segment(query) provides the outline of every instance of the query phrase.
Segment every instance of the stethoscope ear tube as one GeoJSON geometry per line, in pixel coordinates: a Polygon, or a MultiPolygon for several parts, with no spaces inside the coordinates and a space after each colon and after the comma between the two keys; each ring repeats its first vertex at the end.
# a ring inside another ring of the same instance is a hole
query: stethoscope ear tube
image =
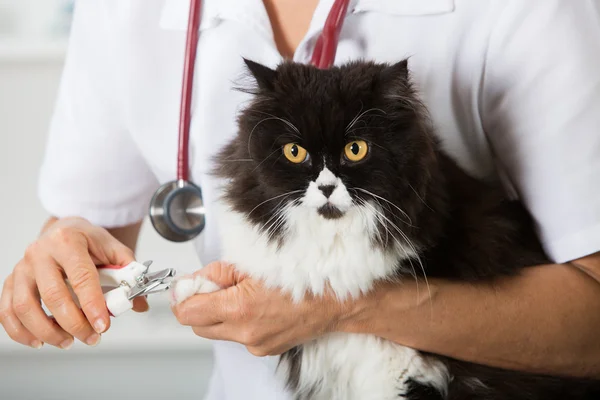
{"type": "Polygon", "coordinates": [[[318,38],[312,55],[311,64],[321,69],[328,69],[334,64],[339,37],[349,5],[349,0],[336,0],[334,3],[326,20],[323,32],[318,38]]]}

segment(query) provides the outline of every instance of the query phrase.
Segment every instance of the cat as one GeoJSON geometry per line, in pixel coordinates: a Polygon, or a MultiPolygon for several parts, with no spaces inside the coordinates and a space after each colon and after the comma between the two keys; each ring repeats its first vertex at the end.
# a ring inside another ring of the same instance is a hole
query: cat
{"type": "MultiPolygon", "coordinates": [[[[508,199],[500,185],[473,178],[444,152],[424,106],[412,85],[407,59],[394,64],[355,61],[325,70],[289,61],[283,62],[275,70],[246,59],[245,63],[257,86],[244,90],[253,95],[251,103],[239,114],[239,134],[216,155],[214,172],[224,183],[219,222],[224,260],[235,265],[238,270],[288,293],[298,302],[307,293],[321,296],[328,287],[341,301],[368,293],[377,281],[438,277],[457,281],[482,282],[518,274],[523,268],[550,262],[537,237],[532,219],[520,202],[508,199]]],[[[507,400],[600,399],[600,385],[590,380],[534,375],[477,365],[418,351],[369,335],[333,333],[294,348],[281,356],[278,369],[294,399],[336,400],[395,399],[422,400],[507,400]]],[[[212,282],[201,282],[179,298],[179,302],[193,293],[217,290],[212,282]]]]}

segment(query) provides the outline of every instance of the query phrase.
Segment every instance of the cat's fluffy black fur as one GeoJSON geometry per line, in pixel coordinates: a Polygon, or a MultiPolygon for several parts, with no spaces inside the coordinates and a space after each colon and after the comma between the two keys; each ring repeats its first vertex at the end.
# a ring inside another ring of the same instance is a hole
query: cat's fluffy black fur
{"type": "MultiPolygon", "coordinates": [[[[549,262],[535,234],[533,221],[520,202],[509,201],[500,185],[475,179],[458,166],[442,149],[423,106],[411,85],[406,60],[393,65],[359,61],[325,70],[290,62],[283,63],[275,70],[245,60],[258,85],[252,92],[255,100],[241,114],[239,121],[239,136],[218,155],[215,173],[231,181],[226,187],[225,198],[239,211],[247,214],[254,224],[271,231],[273,240],[284,240],[279,227],[266,224],[281,206],[281,202],[265,200],[302,187],[310,176],[312,180],[326,160],[337,177],[367,191],[352,190],[355,199],[376,200],[374,193],[392,204],[381,203],[387,221],[380,221],[381,235],[374,239],[373,246],[386,247],[403,238],[392,225],[398,226],[418,249],[427,276],[463,281],[490,281],[519,273],[525,267],[549,262]],[[369,142],[369,153],[365,160],[352,165],[345,164],[338,151],[349,138],[358,138],[369,142]],[[290,166],[282,156],[280,149],[285,143],[300,140],[308,151],[319,156],[302,166],[290,166]],[[359,122],[345,132],[352,119],[363,112],[359,122]],[[292,122],[297,131],[277,118],[292,122]],[[254,160],[250,162],[231,162],[231,160],[254,160]]],[[[428,354],[445,361],[453,378],[449,384],[447,398],[433,388],[410,382],[408,393],[398,393],[411,400],[447,399],[452,400],[585,400],[600,399],[600,385],[596,381],[535,375],[481,366],[428,354]]],[[[398,275],[422,274],[420,268],[413,269],[403,264],[397,268],[398,275]]],[[[301,360],[296,349],[283,356],[289,360],[301,360]]],[[[296,364],[290,377],[291,386],[300,367],[296,364]]],[[[297,201],[301,194],[291,194],[286,201],[297,201]]]]}

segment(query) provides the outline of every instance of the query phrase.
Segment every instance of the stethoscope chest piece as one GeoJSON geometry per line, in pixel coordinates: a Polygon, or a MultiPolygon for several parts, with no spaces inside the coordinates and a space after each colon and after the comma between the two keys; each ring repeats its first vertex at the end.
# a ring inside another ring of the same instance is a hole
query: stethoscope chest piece
{"type": "Polygon", "coordinates": [[[165,239],[175,242],[185,242],[193,239],[201,233],[205,226],[205,212],[201,188],[188,181],[182,180],[177,180],[165,184],[160,187],[154,195],[150,203],[149,213],[152,224],[157,232],[165,239]]]}

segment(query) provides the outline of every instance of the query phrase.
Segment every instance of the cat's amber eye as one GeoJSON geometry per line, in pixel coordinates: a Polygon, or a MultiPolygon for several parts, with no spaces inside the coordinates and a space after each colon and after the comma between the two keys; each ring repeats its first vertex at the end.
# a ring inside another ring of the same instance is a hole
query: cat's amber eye
{"type": "Polygon", "coordinates": [[[307,150],[295,143],[287,143],[283,148],[283,152],[286,158],[293,163],[299,164],[303,162],[307,159],[308,155],[307,150]]]}
{"type": "Polygon", "coordinates": [[[349,161],[356,162],[360,161],[365,158],[368,152],[368,145],[364,140],[360,140],[350,142],[346,145],[344,150],[345,156],[349,161]]]}

